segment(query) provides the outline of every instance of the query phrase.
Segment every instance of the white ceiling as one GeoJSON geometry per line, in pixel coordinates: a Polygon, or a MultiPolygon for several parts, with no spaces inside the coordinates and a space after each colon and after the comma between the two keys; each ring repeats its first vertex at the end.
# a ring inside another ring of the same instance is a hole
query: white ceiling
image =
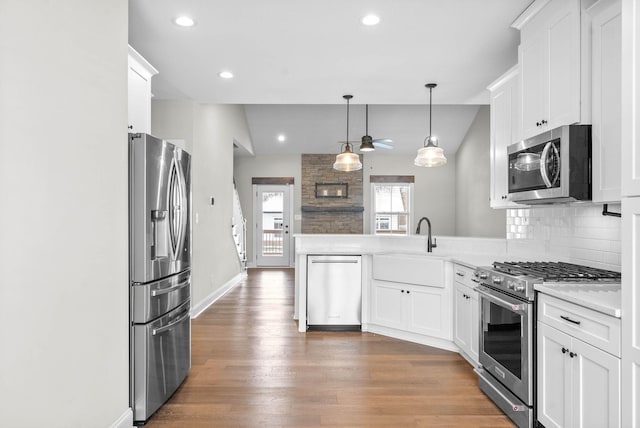
{"type": "MultiPolygon", "coordinates": [[[[340,153],[340,143],[346,141],[346,102],[343,106],[333,105],[246,105],[245,109],[256,152],[263,154],[308,153],[340,153]],[[283,143],[279,143],[276,138],[281,132],[288,139],[283,143]]],[[[386,138],[393,138],[394,150],[377,149],[375,153],[415,154],[429,132],[428,113],[428,105],[371,105],[369,109],[369,135],[375,139],[386,138]]],[[[439,139],[439,145],[448,153],[455,152],[459,144],[464,137],[479,108],[477,105],[438,105],[433,108],[432,118],[433,122],[432,131],[439,139]]],[[[359,142],[365,133],[365,105],[351,105],[350,112],[349,140],[359,142]]]]}
{"type": "Polygon", "coordinates": [[[346,139],[346,119],[344,94],[353,94],[352,117],[361,116],[362,127],[355,119],[349,133],[357,140],[364,134],[363,104],[370,104],[370,136],[393,138],[400,153],[406,141],[410,141],[414,152],[427,134],[428,91],[423,84],[435,81],[433,130],[447,150],[455,151],[468,126],[471,108],[456,105],[488,103],[487,85],[517,62],[518,32],[510,27],[511,22],[528,6],[531,0],[336,0],[129,0],[129,43],[160,71],[152,80],[154,96],[161,99],[191,99],[205,103],[245,104],[256,153],[279,153],[288,144],[287,152],[326,153],[337,151],[335,141],[346,139]],[[182,28],[173,23],[173,18],[186,13],[196,20],[196,27],[182,28]],[[362,25],[359,20],[370,11],[380,16],[381,23],[373,28],[362,25]],[[230,69],[236,76],[230,80],[219,79],[217,72],[230,69]],[[285,132],[289,138],[285,146],[276,142],[274,133],[285,132]],[[446,113],[464,131],[446,128],[446,113]]]}

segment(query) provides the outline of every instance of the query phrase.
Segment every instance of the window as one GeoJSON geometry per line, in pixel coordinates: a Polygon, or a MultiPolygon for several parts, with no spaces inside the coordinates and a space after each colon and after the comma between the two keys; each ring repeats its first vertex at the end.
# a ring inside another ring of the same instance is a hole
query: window
{"type": "Polygon", "coordinates": [[[381,181],[381,178],[386,176],[371,176],[372,196],[372,224],[374,234],[383,234],[406,235],[410,234],[412,197],[413,186],[412,182],[389,182],[388,179],[381,181]]]}

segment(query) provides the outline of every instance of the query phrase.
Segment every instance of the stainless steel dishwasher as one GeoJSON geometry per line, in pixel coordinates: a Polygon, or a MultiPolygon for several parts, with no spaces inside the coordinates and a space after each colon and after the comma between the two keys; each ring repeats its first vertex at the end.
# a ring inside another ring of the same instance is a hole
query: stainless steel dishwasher
{"type": "Polygon", "coordinates": [[[309,255],[307,261],[307,324],[309,328],[333,330],[350,329],[359,329],[361,325],[361,302],[362,298],[361,271],[361,255],[309,255]]]}

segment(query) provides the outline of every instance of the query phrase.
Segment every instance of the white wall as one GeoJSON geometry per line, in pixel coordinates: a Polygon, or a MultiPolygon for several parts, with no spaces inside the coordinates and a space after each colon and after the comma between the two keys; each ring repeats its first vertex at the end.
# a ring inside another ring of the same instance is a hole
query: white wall
{"type": "Polygon", "coordinates": [[[236,105],[215,105],[199,104],[189,101],[173,101],[153,100],[152,105],[152,134],[160,138],[185,139],[187,150],[191,149],[192,159],[193,234],[192,249],[192,307],[196,307],[241,272],[241,268],[231,230],[233,211],[233,142],[237,141],[244,145],[251,145],[250,136],[243,107],[236,105]],[[213,196],[214,204],[210,202],[213,196]]]}
{"type": "MultiPolygon", "coordinates": [[[[414,223],[411,228],[414,232],[418,218],[428,216],[432,222],[434,235],[455,235],[455,158],[450,156],[448,165],[443,167],[431,168],[416,167],[413,163],[414,155],[394,155],[388,152],[363,155],[363,178],[364,186],[363,193],[365,233],[370,233],[370,192],[369,175],[415,175],[414,194],[414,223]]],[[[296,154],[283,156],[279,155],[239,156],[235,157],[234,174],[244,214],[250,225],[253,213],[253,200],[251,182],[251,177],[277,177],[290,176],[294,177],[294,215],[300,214],[301,202],[300,190],[301,156],[296,154]]],[[[248,227],[247,251],[252,252],[253,236],[252,228],[248,227]]],[[[301,221],[294,221],[294,233],[300,233],[301,221]]],[[[249,253],[249,261],[254,254],[249,253]]]]}
{"type": "MultiPolygon", "coordinates": [[[[424,216],[428,217],[432,225],[432,232],[434,236],[441,235],[455,235],[455,195],[456,163],[455,156],[446,153],[448,162],[445,166],[428,168],[415,166],[414,161],[415,155],[395,155],[379,148],[380,153],[368,154],[363,157],[364,204],[365,208],[364,219],[365,225],[364,229],[365,233],[371,233],[370,217],[371,197],[369,175],[411,175],[415,176],[414,191],[414,220],[410,228],[411,232],[415,232],[418,220],[424,216]]],[[[426,228],[422,228],[422,233],[426,235],[426,228]]]]}
{"type": "Polygon", "coordinates": [[[161,100],[153,100],[152,105],[151,124],[152,134],[160,138],[172,140],[176,139],[185,141],[185,145],[184,149],[189,153],[193,153],[194,123],[198,104],[190,100],[177,100],[173,101],[161,100]]]}
{"type": "Polygon", "coordinates": [[[492,237],[505,238],[505,209],[490,209],[490,177],[491,173],[490,162],[490,106],[482,106],[468,130],[456,154],[457,169],[456,174],[456,210],[455,215],[457,236],[492,237]]]}
{"type": "Polygon", "coordinates": [[[62,427],[83,426],[108,427],[128,412],[128,337],[127,114],[127,0],[17,1],[0,1],[0,208],[0,425],[8,427],[31,426],[62,427]]]}
{"type": "Polygon", "coordinates": [[[301,214],[301,157],[298,153],[291,155],[265,155],[253,157],[245,156],[235,156],[234,161],[234,175],[244,216],[247,220],[247,259],[250,264],[254,260],[253,247],[253,238],[255,229],[253,219],[254,201],[251,182],[253,177],[294,177],[294,198],[293,202],[294,210],[294,217],[292,221],[292,230],[294,234],[301,232],[301,220],[296,220],[295,216],[301,214]]]}

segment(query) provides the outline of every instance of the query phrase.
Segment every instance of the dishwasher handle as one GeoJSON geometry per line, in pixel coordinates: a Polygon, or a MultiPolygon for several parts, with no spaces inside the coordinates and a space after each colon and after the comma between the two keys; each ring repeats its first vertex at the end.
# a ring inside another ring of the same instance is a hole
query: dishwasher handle
{"type": "Polygon", "coordinates": [[[343,263],[351,263],[356,264],[360,261],[358,260],[348,260],[350,259],[342,260],[313,260],[312,258],[311,263],[316,264],[316,263],[323,264],[343,263]]]}

